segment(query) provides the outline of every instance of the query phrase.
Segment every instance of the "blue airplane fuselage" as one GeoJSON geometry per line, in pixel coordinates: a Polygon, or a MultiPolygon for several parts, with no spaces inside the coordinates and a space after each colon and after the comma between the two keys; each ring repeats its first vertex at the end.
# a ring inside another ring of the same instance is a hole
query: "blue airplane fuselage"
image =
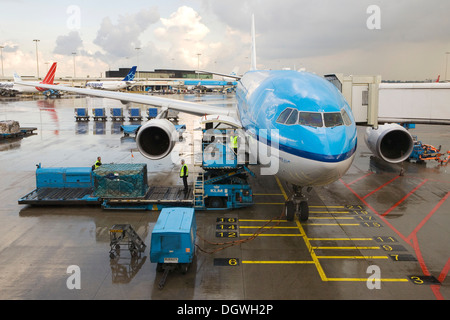
{"type": "Polygon", "coordinates": [[[275,144],[270,140],[277,140],[278,164],[277,176],[293,184],[300,186],[313,186],[324,185],[334,182],[345,174],[353,160],[357,144],[357,135],[355,122],[350,107],[336,87],[325,79],[311,73],[286,70],[270,71],[258,71],[248,71],[239,82],[236,90],[238,113],[244,129],[250,136],[258,142],[258,147],[266,147],[275,144]],[[283,116],[291,112],[293,117],[288,120],[283,116]],[[307,119],[312,116],[316,121],[309,123],[307,119]]]}

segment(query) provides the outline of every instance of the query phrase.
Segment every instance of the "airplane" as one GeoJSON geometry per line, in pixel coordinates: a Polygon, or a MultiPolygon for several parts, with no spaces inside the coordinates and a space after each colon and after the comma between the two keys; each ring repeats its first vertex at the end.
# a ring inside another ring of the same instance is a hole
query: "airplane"
{"type": "MultiPolygon", "coordinates": [[[[81,94],[151,105],[160,107],[161,111],[155,119],[150,120],[141,127],[136,137],[136,144],[142,155],[151,160],[163,159],[170,154],[176,142],[176,131],[173,124],[164,118],[164,114],[170,109],[202,117],[201,120],[217,119],[231,125],[245,133],[245,144],[259,150],[265,149],[270,156],[269,160],[278,163],[278,170],[272,174],[291,186],[291,194],[286,201],[284,211],[287,220],[292,221],[297,215],[302,222],[308,220],[309,215],[308,194],[314,187],[328,185],[340,179],[350,167],[355,157],[357,145],[357,129],[352,111],[342,94],[334,85],[323,77],[305,71],[285,70],[257,70],[256,60],[255,21],[252,15],[252,42],[250,70],[241,76],[223,75],[237,80],[236,96],[237,106],[222,107],[161,97],[118,92],[106,92],[46,85],[50,88],[55,88],[81,94]]],[[[375,154],[388,162],[395,163],[406,160],[412,151],[413,141],[411,134],[399,125],[391,126],[378,125],[378,128],[368,128],[365,141],[375,154]]],[[[263,156],[258,152],[254,153],[257,164],[264,164],[263,156]]]]}
{"type": "MultiPolygon", "coordinates": [[[[0,83],[0,89],[5,90],[4,92],[14,93],[30,93],[43,92],[48,91],[48,89],[35,86],[31,86],[19,84],[19,82],[23,82],[20,76],[16,73],[14,73],[14,82],[4,82],[0,83]]],[[[55,76],[57,65],[55,61],[50,68],[47,74],[43,80],[40,84],[53,84],[55,76]]]]}
{"type": "Polygon", "coordinates": [[[123,89],[135,83],[135,81],[133,81],[135,77],[137,66],[133,66],[130,70],[126,77],[122,80],[118,81],[95,81],[87,82],[86,84],[86,88],[100,89],[107,90],[118,90],[123,89]]]}
{"type": "Polygon", "coordinates": [[[185,80],[184,83],[188,90],[194,90],[194,89],[203,91],[208,90],[219,89],[223,89],[226,87],[231,87],[236,85],[238,84],[234,81],[230,81],[210,80],[185,80]]]}

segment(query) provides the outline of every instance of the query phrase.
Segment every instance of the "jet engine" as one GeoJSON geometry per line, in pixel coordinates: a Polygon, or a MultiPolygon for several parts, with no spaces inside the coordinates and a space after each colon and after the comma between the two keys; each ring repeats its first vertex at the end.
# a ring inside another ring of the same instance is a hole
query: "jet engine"
{"type": "Polygon", "coordinates": [[[158,160],[167,156],[172,150],[178,138],[178,134],[173,124],[169,121],[165,119],[152,119],[140,128],[136,137],[136,143],[140,152],[147,158],[153,160],[158,160]]]}
{"type": "Polygon", "coordinates": [[[367,128],[365,136],[365,140],[366,144],[373,153],[376,156],[390,163],[398,163],[408,159],[413,150],[414,144],[412,135],[403,127],[397,124],[386,124],[377,126],[379,129],[367,128]]]}

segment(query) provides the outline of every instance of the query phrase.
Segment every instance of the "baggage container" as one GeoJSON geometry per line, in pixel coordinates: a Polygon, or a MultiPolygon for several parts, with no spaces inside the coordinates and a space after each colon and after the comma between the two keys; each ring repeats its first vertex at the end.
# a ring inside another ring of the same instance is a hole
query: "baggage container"
{"type": "Polygon", "coordinates": [[[148,190],[147,171],[147,164],[104,164],[94,170],[94,196],[104,199],[111,198],[141,198],[145,196],[148,190]]]}
{"type": "Polygon", "coordinates": [[[195,213],[193,208],[177,207],[175,208],[166,208],[162,210],[158,219],[152,232],[151,240],[150,259],[152,263],[158,263],[157,270],[161,271],[173,265],[177,264],[183,273],[187,272],[188,268],[192,262],[195,254],[196,224],[195,213]]]}

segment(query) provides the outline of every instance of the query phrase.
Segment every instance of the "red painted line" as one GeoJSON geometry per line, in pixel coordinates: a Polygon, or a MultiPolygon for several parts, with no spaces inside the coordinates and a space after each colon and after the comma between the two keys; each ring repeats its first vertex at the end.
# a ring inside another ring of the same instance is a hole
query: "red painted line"
{"type": "Polygon", "coordinates": [[[447,261],[447,262],[438,278],[438,280],[441,284],[445,279],[450,270],[450,257],[447,261]]]}
{"type": "Polygon", "coordinates": [[[373,172],[370,172],[365,175],[359,178],[358,178],[355,180],[347,184],[350,185],[351,185],[363,179],[364,178],[373,174],[373,172]]]}
{"type": "Polygon", "coordinates": [[[423,273],[425,276],[429,276],[431,275],[426,265],[419,247],[418,239],[415,235],[412,239],[412,245],[419,263],[423,273]]]}
{"type": "Polygon", "coordinates": [[[399,178],[401,176],[397,176],[395,177],[389,181],[379,187],[371,192],[362,198],[364,199],[368,197],[381,189],[392,182],[399,178]]]}
{"type": "MultiPolygon", "coordinates": [[[[371,206],[347,184],[340,178],[341,183],[372,211],[382,219],[385,224],[389,226],[392,230],[406,242],[412,246],[414,250],[424,275],[431,275],[427,268],[425,262],[421,253],[417,237],[417,233],[423,226],[439,208],[450,196],[450,192],[448,192],[430,212],[413,231],[407,238],[404,236],[396,229],[381,215],[371,206]]],[[[450,257],[446,263],[437,280],[441,283],[444,281],[450,271],[450,257]]],[[[429,180],[425,179],[409,193],[386,212],[382,215],[384,215],[391,211],[424,184],[429,180]]],[[[437,300],[445,300],[440,291],[440,285],[430,285],[431,289],[437,300]]]]}
{"type": "Polygon", "coordinates": [[[389,213],[404,201],[416,191],[428,181],[428,179],[426,179],[423,181],[400,200],[385,212],[381,215],[383,216],[385,216],[389,213]]]}
{"type": "Polygon", "coordinates": [[[446,200],[450,195],[450,192],[448,192],[439,202],[430,212],[419,224],[411,233],[408,237],[407,239],[409,239],[416,235],[417,233],[425,224],[431,217],[439,208],[446,200]]]}
{"type": "Polygon", "coordinates": [[[438,285],[431,285],[430,287],[437,300],[445,300],[440,291],[440,287],[442,286],[438,285]]]}
{"type": "Polygon", "coordinates": [[[390,227],[394,232],[406,242],[409,242],[403,234],[402,234],[391,224],[382,216],[368,203],[359,195],[349,186],[341,179],[340,180],[347,188],[349,190],[362,202],[373,212],[380,218],[382,219],[384,223],[390,227]]]}

